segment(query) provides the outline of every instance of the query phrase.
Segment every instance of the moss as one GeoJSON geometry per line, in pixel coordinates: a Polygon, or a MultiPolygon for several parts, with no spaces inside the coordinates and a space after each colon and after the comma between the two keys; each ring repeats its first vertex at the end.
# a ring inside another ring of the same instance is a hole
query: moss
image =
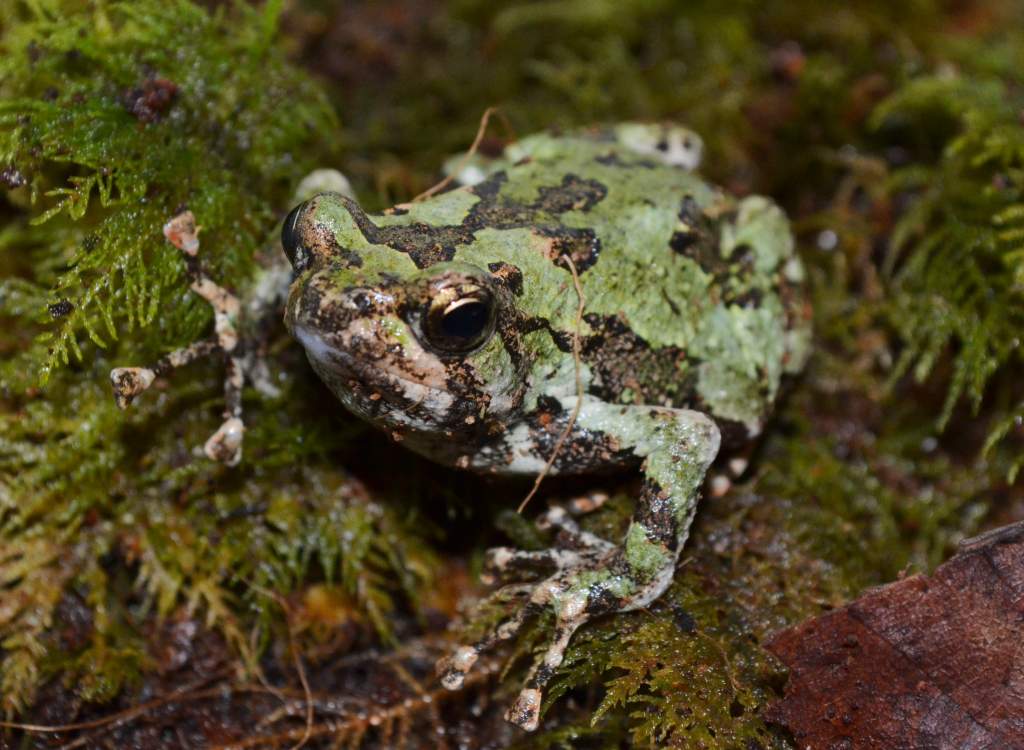
{"type": "MultiPolygon", "coordinates": [[[[195,364],[119,413],[105,384],[111,366],[147,361],[206,332],[210,313],[187,291],[180,256],[161,239],[160,225],[184,203],[200,217],[205,262],[217,280],[242,290],[298,179],[315,166],[340,165],[370,207],[407,199],[434,183],[438,164],[471,141],[484,107],[499,103],[517,132],[603,120],[670,117],[695,127],[708,145],[704,172],[734,192],[766,192],[786,207],[811,274],[816,322],[815,354],[753,457],[752,474],[723,498],[705,500],[672,589],[648,610],[594,622],[575,638],[545,706],[547,727],[520,747],[786,747],[757,713],[776,694],[785,676],[758,644],[773,630],[847,601],[864,588],[940,562],[962,537],[1024,508],[1015,475],[1024,460],[1019,336],[1024,284],[1024,143],[1020,126],[1024,25],[1016,2],[864,2],[842,9],[806,2],[584,2],[494,2],[298,3],[281,19],[281,3],[223,5],[211,12],[185,0],[124,2],[23,1],[0,9],[0,172],[7,189],[0,228],[0,692],[9,715],[29,707],[40,685],[56,679],[81,700],[99,702],[132,690],[161,666],[152,623],[197,616],[222,634],[234,661],[255,672],[294,635],[312,669],[329,645],[411,644],[469,588],[462,577],[436,574],[445,558],[476,560],[500,530],[517,544],[536,549],[545,539],[520,517],[497,514],[521,498],[518,486],[474,481],[402,456],[342,416],[321,408],[330,399],[278,327],[271,335],[272,367],[289,375],[277,400],[246,391],[246,459],[237,470],[222,469],[192,454],[218,420],[220,386],[216,366],[195,364]]],[[[624,530],[635,486],[601,479],[618,497],[586,522],[591,530],[614,539],[624,530]]],[[[502,702],[547,636],[541,621],[508,652],[508,676],[491,691],[502,702]]],[[[499,597],[471,625],[480,632],[512,606],[499,597]]],[[[493,149],[507,133],[497,128],[483,145],[493,149]]],[[[549,484],[548,496],[579,489],[549,484]]],[[[474,716],[468,701],[451,718],[474,716]]]]}
{"type": "MultiPolygon", "coordinates": [[[[909,131],[921,132],[923,122],[938,123],[945,138],[930,144],[915,144],[922,155],[913,164],[895,168],[889,176],[893,189],[913,196],[913,206],[896,222],[883,268],[892,280],[891,320],[906,344],[895,366],[893,381],[910,370],[919,382],[932,375],[943,353],[956,346],[950,366],[948,393],[937,421],[940,429],[947,425],[959,400],[965,397],[976,414],[984,398],[1016,399],[1012,384],[999,383],[999,373],[1024,366],[1019,335],[1024,318],[1024,130],[1020,127],[1024,98],[1015,82],[979,73],[972,76],[934,75],[914,80],[883,102],[873,114],[872,123],[879,129],[896,131],[908,141],[909,131]]],[[[987,446],[988,451],[1020,420],[1024,402],[1005,404],[987,446]]],[[[1020,62],[1020,50],[1003,60],[1005,76],[1020,62]]],[[[1021,468],[1021,457],[1010,465],[1011,477],[1021,468]]]]}
{"type": "Polygon", "coordinates": [[[237,283],[251,271],[251,258],[300,174],[327,153],[325,137],[337,126],[322,94],[294,69],[286,66],[271,43],[280,3],[215,18],[188,2],[152,3],[97,2],[88,6],[56,2],[15,3],[3,40],[0,161],[8,172],[8,184],[24,183],[14,194],[16,202],[31,205],[33,224],[62,219],[60,246],[42,246],[33,269],[36,296],[50,303],[43,374],[72,357],[82,359],[81,338],[103,348],[125,331],[158,323],[168,335],[163,345],[193,339],[209,321],[209,312],[193,298],[177,306],[167,304],[182,286],[182,267],[174,249],[159,240],[159,228],[177,205],[188,204],[202,219],[206,244],[218,249],[206,259],[219,278],[237,283]],[[280,108],[281,96],[295,97],[296,106],[280,108]]]}

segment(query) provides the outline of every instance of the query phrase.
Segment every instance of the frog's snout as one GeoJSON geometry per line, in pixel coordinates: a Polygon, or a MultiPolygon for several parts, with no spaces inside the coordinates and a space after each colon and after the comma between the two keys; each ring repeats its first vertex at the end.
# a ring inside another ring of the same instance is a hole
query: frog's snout
{"type": "Polygon", "coordinates": [[[443,394],[447,391],[449,374],[443,363],[433,354],[424,350],[399,313],[402,297],[401,290],[382,289],[371,285],[335,286],[329,271],[315,271],[309,276],[301,292],[292,299],[288,319],[289,328],[304,348],[315,369],[355,412],[374,419],[385,419],[378,412],[391,403],[400,403],[403,408],[422,401],[429,406],[444,402],[446,409],[452,398],[443,394]]]}
{"type": "Polygon", "coordinates": [[[392,290],[356,284],[350,285],[338,285],[335,274],[322,270],[313,272],[293,293],[288,316],[293,326],[315,330],[326,336],[348,336],[353,331],[364,331],[382,326],[382,331],[392,328],[389,323],[398,324],[398,299],[392,290]]]}
{"type": "Polygon", "coordinates": [[[395,300],[391,296],[370,288],[333,289],[327,292],[320,288],[321,275],[315,273],[298,299],[289,320],[290,328],[312,359],[331,369],[357,374],[360,380],[376,380],[375,370],[385,370],[387,362],[401,359],[396,347],[395,332],[397,321],[393,314],[395,300]]]}

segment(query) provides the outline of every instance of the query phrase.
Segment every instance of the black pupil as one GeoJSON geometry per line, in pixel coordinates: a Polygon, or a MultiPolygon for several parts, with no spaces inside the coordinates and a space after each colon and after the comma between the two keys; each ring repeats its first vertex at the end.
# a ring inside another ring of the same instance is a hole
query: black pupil
{"type": "Polygon", "coordinates": [[[469,339],[479,335],[487,325],[488,315],[488,307],[484,302],[474,301],[464,303],[447,312],[443,317],[441,324],[442,331],[447,337],[469,339]]]}

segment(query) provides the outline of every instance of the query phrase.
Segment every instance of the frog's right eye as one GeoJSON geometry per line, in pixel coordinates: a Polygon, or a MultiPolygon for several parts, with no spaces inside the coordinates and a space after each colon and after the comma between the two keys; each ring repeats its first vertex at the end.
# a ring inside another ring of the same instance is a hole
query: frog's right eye
{"type": "Polygon", "coordinates": [[[465,354],[483,345],[495,329],[495,301],[488,288],[469,283],[440,287],[427,308],[423,329],[425,341],[430,347],[444,354],[465,354]]]}
{"type": "Polygon", "coordinates": [[[302,247],[300,234],[297,226],[308,203],[304,202],[293,208],[284,221],[282,228],[281,237],[282,246],[287,257],[296,272],[301,273],[308,266],[310,254],[302,247]]]}

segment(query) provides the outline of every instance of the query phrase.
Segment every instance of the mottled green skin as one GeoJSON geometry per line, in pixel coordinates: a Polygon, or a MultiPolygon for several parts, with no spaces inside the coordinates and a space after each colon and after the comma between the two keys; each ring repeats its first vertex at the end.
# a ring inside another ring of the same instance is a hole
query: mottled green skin
{"type": "MultiPolygon", "coordinates": [[[[548,553],[556,572],[534,591],[528,609],[551,605],[557,616],[556,642],[530,679],[509,718],[529,729],[537,723],[536,701],[573,630],[594,614],[645,606],[666,588],[688,529],[705,473],[724,436],[734,443],[757,434],[771,409],[784,375],[798,371],[806,358],[809,322],[800,287],[803,274],[784,215],[760,196],[736,201],[685,169],[659,162],[657,145],[666,131],[650,126],[651,148],[639,148],[621,133],[649,126],[622,126],[572,134],[535,136],[510,146],[504,159],[487,164],[484,182],[369,217],[350,198],[328,193],[308,201],[290,226],[293,263],[297,271],[285,318],[319,374],[346,405],[415,450],[443,462],[484,472],[540,472],[578,401],[572,337],[580,335],[582,402],[577,420],[554,464],[554,472],[582,472],[641,463],[646,482],[631,526],[620,547],[575,534],[571,520],[552,521],[576,535],[570,548],[548,553]],[[454,354],[438,351],[424,331],[425,310],[441,287],[485,288],[494,301],[495,332],[470,352],[454,354]],[[586,308],[577,329],[578,295],[565,255],[577,270],[586,308]]],[[[446,685],[455,686],[487,641],[461,650],[443,667],[446,685]]],[[[491,558],[496,572],[507,572],[539,554],[505,551],[491,558]]],[[[522,618],[516,618],[494,637],[511,637],[522,618]]]]}

